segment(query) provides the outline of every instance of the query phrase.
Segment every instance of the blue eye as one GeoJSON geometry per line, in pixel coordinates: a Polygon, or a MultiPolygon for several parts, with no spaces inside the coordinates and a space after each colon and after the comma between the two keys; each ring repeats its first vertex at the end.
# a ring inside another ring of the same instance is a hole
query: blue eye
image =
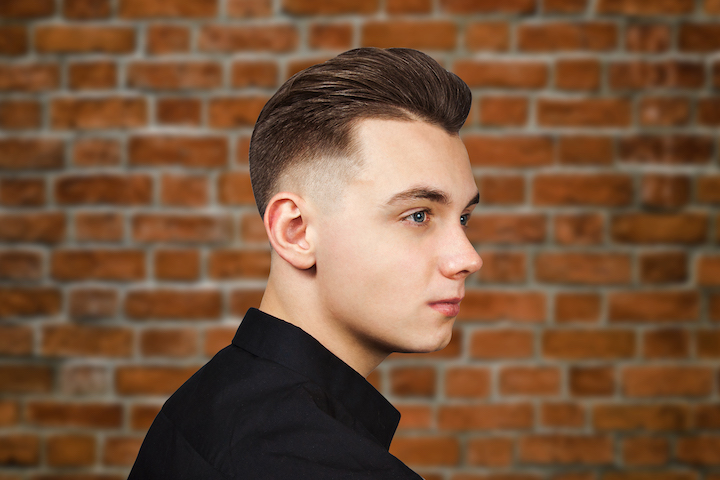
{"type": "Polygon", "coordinates": [[[410,215],[416,223],[423,223],[427,216],[427,212],[425,211],[420,211],[414,213],[410,215]]]}
{"type": "Polygon", "coordinates": [[[467,226],[467,221],[468,223],[470,214],[465,214],[461,216],[461,225],[463,226],[467,226]]]}

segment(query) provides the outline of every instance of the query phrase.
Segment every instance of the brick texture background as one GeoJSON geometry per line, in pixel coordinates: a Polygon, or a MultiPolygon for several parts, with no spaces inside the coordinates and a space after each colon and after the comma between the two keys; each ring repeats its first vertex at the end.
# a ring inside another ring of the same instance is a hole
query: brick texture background
{"type": "Polygon", "coordinates": [[[269,246],[252,198],[247,162],[248,138],[261,107],[283,80],[307,66],[355,46],[410,46],[428,52],[470,84],[476,100],[463,132],[482,198],[467,233],[485,261],[482,270],[470,279],[452,343],[445,350],[429,355],[392,355],[370,378],[399,408],[404,416],[391,451],[431,480],[720,480],[720,175],[718,149],[720,118],[720,0],[0,0],[0,480],[112,480],[125,478],[149,423],[166,397],[230,339],[247,307],[258,306],[269,267],[269,246]]]}

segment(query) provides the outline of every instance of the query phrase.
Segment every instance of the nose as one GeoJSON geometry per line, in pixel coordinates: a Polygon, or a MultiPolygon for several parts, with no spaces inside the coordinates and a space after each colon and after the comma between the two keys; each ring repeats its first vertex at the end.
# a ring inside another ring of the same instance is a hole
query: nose
{"type": "Polygon", "coordinates": [[[447,249],[444,253],[441,263],[441,273],[446,277],[455,279],[459,278],[463,279],[476,272],[481,268],[483,263],[481,258],[467,237],[463,228],[458,230],[453,230],[452,238],[448,239],[447,249]]]}

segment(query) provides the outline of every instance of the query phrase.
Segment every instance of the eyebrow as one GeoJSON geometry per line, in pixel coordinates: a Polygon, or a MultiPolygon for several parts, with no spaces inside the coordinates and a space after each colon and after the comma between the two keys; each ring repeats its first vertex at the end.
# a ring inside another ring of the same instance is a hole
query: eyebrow
{"type": "MultiPolygon", "coordinates": [[[[444,205],[448,205],[450,202],[448,194],[442,191],[431,187],[421,186],[417,187],[412,187],[396,194],[391,197],[386,203],[387,206],[391,206],[406,201],[418,199],[425,199],[444,205]]],[[[479,203],[479,192],[476,192],[475,196],[471,199],[465,208],[466,208],[479,203]]]]}

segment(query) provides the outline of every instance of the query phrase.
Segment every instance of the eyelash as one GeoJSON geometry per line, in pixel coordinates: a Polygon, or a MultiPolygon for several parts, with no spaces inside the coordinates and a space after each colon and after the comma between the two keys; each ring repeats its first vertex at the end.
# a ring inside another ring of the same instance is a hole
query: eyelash
{"type": "MultiPolygon", "coordinates": [[[[418,213],[425,213],[426,217],[426,221],[420,223],[412,221],[408,222],[414,225],[412,226],[418,227],[422,227],[427,226],[427,222],[433,215],[430,209],[425,209],[418,211],[416,211],[403,218],[408,219],[418,213]]],[[[462,225],[464,229],[468,227],[467,223],[470,217],[470,214],[463,214],[467,219],[465,225],[462,225]]]]}

